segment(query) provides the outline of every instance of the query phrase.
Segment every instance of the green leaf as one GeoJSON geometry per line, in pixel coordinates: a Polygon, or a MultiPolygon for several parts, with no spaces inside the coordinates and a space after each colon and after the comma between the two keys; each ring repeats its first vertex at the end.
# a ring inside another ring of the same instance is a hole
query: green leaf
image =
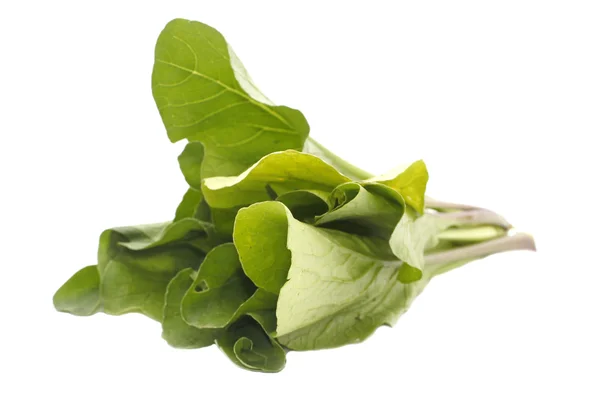
{"type": "Polygon", "coordinates": [[[208,204],[214,208],[228,208],[249,205],[256,202],[265,201],[273,199],[271,190],[278,194],[295,190],[313,190],[330,192],[338,185],[350,181],[350,179],[342,175],[331,166],[315,156],[290,150],[270,154],[264,157],[238,176],[222,177],[215,177],[204,179],[202,190],[208,204]]]}
{"type": "Polygon", "coordinates": [[[405,262],[402,266],[398,275],[398,279],[404,283],[409,283],[421,279],[423,270],[425,266],[424,255],[425,251],[436,246],[438,240],[437,236],[440,232],[453,225],[453,221],[429,214],[417,217],[415,213],[407,210],[393,232],[390,241],[390,245],[393,252],[401,261],[405,262]]]}
{"type": "Polygon", "coordinates": [[[125,227],[108,230],[101,235],[98,256],[98,269],[100,273],[100,295],[104,305],[104,313],[118,315],[130,312],[138,312],[160,321],[162,317],[166,288],[173,277],[181,270],[188,268],[198,268],[204,257],[204,250],[212,248],[215,240],[206,230],[211,229],[208,224],[190,218],[172,223],[155,224],[133,227],[125,227]]]}
{"type": "Polygon", "coordinates": [[[200,191],[202,178],[201,171],[201,165],[204,158],[204,148],[201,142],[189,142],[186,146],[178,158],[179,165],[187,183],[194,190],[200,191]]]}
{"type": "Polygon", "coordinates": [[[277,197],[276,200],[284,204],[292,213],[295,218],[301,221],[314,221],[315,217],[325,214],[329,208],[328,199],[329,201],[329,193],[317,190],[295,190],[293,191],[285,192],[277,197]]]}
{"type": "Polygon", "coordinates": [[[175,217],[173,221],[179,221],[188,218],[193,218],[205,222],[209,222],[211,219],[211,212],[209,207],[204,200],[201,192],[194,189],[190,188],[185,194],[176,211],[175,217]]]}
{"type": "Polygon", "coordinates": [[[388,186],[398,191],[402,196],[407,204],[423,215],[425,203],[425,193],[429,175],[425,163],[420,159],[404,169],[392,171],[391,173],[368,180],[375,181],[388,186]]]}
{"type": "Polygon", "coordinates": [[[233,207],[226,209],[210,208],[212,220],[216,230],[218,234],[226,238],[231,239],[233,231],[234,223],[238,210],[242,207],[233,207]]]}
{"type": "Polygon", "coordinates": [[[169,345],[179,348],[199,348],[212,345],[222,332],[222,329],[201,329],[188,325],[181,316],[181,302],[184,296],[193,283],[192,275],[194,274],[194,269],[183,269],[172,279],[167,288],[165,296],[165,304],[162,322],[162,337],[166,340],[169,345]]]}
{"type": "Polygon", "coordinates": [[[249,299],[255,291],[255,287],[245,275],[240,264],[238,254],[232,243],[227,243],[216,247],[208,253],[197,274],[193,284],[182,299],[181,306],[182,317],[189,324],[198,328],[220,328],[225,327],[231,323],[241,305],[249,299]]]}
{"type": "Polygon", "coordinates": [[[294,219],[290,211],[281,202],[267,201],[240,210],[235,224],[234,240],[244,270],[249,278],[259,287],[279,295],[276,312],[278,341],[289,348],[299,350],[328,348],[361,341],[367,337],[378,327],[385,324],[390,325],[404,312],[426,283],[425,279],[413,284],[402,284],[397,278],[402,263],[392,253],[387,240],[375,237],[366,237],[335,230],[315,227],[294,219]]]}
{"type": "Polygon", "coordinates": [[[361,341],[368,337],[381,325],[392,325],[420,292],[424,283],[405,285],[397,280],[400,264],[387,256],[381,254],[382,244],[374,239],[314,227],[293,221],[288,230],[288,246],[292,254],[292,262],[288,275],[288,280],[280,291],[277,312],[277,335],[279,342],[292,349],[301,350],[330,348],[361,341]]]}
{"type": "Polygon", "coordinates": [[[176,18],[165,26],[159,37],[156,45],[152,84],[153,95],[169,137],[173,142],[186,138],[191,141],[200,141],[204,145],[205,153],[201,170],[202,178],[220,175],[238,175],[266,154],[287,149],[301,150],[309,132],[309,126],[304,117],[299,111],[283,106],[274,106],[255,87],[236,55],[220,33],[211,27],[201,23],[176,18]]]}
{"type": "Polygon", "coordinates": [[[240,261],[245,273],[253,282],[256,286],[274,294],[278,294],[281,288],[286,281],[290,262],[290,253],[286,246],[288,225],[288,211],[282,203],[276,202],[262,202],[240,210],[236,218],[233,236],[234,242],[239,254],[240,261]]]}
{"type": "Polygon", "coordinates": [[[226,355],[236,364],[241,367],[252,371],[273,372],[277,372],[283,369],[286,361],[285,356],[285,352],[275,340],[265,333],[265,330],[256,319],[247,316],[242,318],[230,326],[223,335],[217,340],[217,344],[226,355]]]}
{"type": "Polygon", "coordinates": [[[65,312],[80,316],[88,316],[100,311],[102,307],[99,292],[100,280],[97,266],[88,266],[80,270],[71,277],[56,293],[53,298],[53,302],[55,307],[58,311],[65,312]]]}
{"type": "Polygon", "coordinates": [[[277,296],[261,288],[257,288],[250,298],[239,307],[232,319],[234,321],[245,315],[249,315],[257,321],[269,335],[274,335],[276,330],[276,317],[275,315],[277,303],[277,296]]]}
{"type": "Polygon", "coordinates": [[[331,228],[366,236],[377,236],[388,240],[405,210],[404,201],[400,194],[391,188],[381,184],[375,183],[361,185],[357,183],[345,183],[337,187],[331,194],[329,202],[330,210],[316,219],[315,225],[331,228]]]}

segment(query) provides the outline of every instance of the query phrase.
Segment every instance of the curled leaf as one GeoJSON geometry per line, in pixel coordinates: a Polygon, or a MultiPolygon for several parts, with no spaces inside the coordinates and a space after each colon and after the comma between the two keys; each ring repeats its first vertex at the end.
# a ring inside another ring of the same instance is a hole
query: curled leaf
{"type": "Polygon", "coordinates": [[[212,345],[222,332],[220,329],[199,329],[188,324],[184,320],[181,315],[181,302],[184,296],[193,283],[192,275],[194,274],[194,270],[190,268],[180,271],[171,281],[167,288],[165,296],[165,304],[162,321],[162,337],[166,340],[169,345],[179,348],[199,348],[212,345]]]}

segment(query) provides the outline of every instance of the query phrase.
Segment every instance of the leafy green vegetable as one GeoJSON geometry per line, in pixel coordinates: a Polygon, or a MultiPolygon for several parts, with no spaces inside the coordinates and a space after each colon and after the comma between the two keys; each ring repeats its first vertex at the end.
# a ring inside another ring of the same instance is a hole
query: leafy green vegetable
{"type": "Polygon", "coordinates": [[[158,38],[155,53],[155,62],[152,78],[153,94],[170,139],[174,142],[185,138],[191,141],[200,141],[204,145],[205,153],[201,171],[203,178],[239,174],[266,154],[285,149],[301,149],[308,135],[309,127],[304,117],[299,111],[283,106],[273,106],[255,86],[238,58],[220,33],[205,24],[179,19],[175,19],[167,25],[158,38]]]}
{"type": "Polygon", "coordinates": [[[433,277],[493,253],[519,249],[535,249],[530,235],[508,233],[512,226],[496,213],[475,207],[438,201],[424,197],[429,176],[423,160],[376,177],[340,158],[308,135],[309,126],[300,111],[272,104],[256,87],[238,58],[219,32],[201,23],[177,19],[167,24],[157,41],[152,79],[153,95],[171,142],[187,139],[187,144],[177,160],[188,187],[170,222],[108,229],[99,237],[98,264],[81,269],[59,288],[53,299],[56,310],[82,316],[101,312],[116,315],[137,311],[161,323],[164,341],[176,348],[200,348],[216,344],[234,364],[251,371],[278,372],[286,365],[286,351],[331,348],[363,341],[382,325],[392,326],[433,277]]]}
{"type": "Polygon", "coordinates": [[[391,325],[421,290],[420,284],[405,285],[397,279],[403,261],[397,260],[384,240],[376,237],[366,237],[335,230],[320,228],[296,220],[285,206],[278,202],[262,202],[240,210],[236,223],[234,239],[244,271],[256,285],[279,295],[277,306],[277,336],[279,341],[289,348],[299,350],[328,348],[361,341],[367,337],[378,327],[384,324],[391,325]],[[271,250],[267,258],[262,258],[264,249],[271,250]]]}

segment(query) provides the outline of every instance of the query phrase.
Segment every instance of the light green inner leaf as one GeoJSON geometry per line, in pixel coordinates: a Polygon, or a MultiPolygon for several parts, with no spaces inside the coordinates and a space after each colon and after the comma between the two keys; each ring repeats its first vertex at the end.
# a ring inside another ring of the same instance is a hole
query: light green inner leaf
{"type": "Polygon", "coordinates": [[[238,176],[208,178],[203,181],[202,190],[208,204],[214,208],[230,208],[236,206],[245,206],[257,202],[272,200],[272,195],[268,187],[276,190],[280,187],[285,187],[285,191],[300,190],[313,190],[331,192],[336,186],[351,180],[320,159],[311,155],[290,150],[270,154],[264,157],[238,176]]]}
{"type": "Polygon", "coordinates": [[[367,180],[371,182],[375,181],[388,186],[398,191],[402,196],[407,204],[421,214],[424,212],[426,187],[429,177],[425,163],[421,160],[417,160],[408,167],[394,170],[387,174],[367,180]]]}

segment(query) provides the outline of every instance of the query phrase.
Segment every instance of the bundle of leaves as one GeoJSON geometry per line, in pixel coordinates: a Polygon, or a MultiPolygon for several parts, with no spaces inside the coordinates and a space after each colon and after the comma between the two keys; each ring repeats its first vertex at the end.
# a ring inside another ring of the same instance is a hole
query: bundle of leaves
{"type": "Polygon", "coordinates": [[[277,372],[284,368],[287,351],[331,348],[362,341],[383,325],[393,325],[434,276],[489,254],[514,249],[533,249],[533,241],[528,235],[512,233],[510,225],[498,214],[476,207],[440,202],[424,197],[429,174],[422,160],[386,175],[375,177],[343,160],[309,137],[309,125],[300,111],[271,103],[255,86],[236,55],[220,33],[205,24],[178,19],[169,23],[158,38],[152,81],[154,97],[171,142],[187,139],[188,143],[179,158],[180,167],[189,186],[171,222],[109,229],[101,233],[97,265],[85,267],[73,275],[53,296],[57,310],[83,316],[101,312],[113,315],[136,312],[162,323],[163,339],[176,348],[200,348],[216,343],[235,364],[252,371],[277,372]]]}

